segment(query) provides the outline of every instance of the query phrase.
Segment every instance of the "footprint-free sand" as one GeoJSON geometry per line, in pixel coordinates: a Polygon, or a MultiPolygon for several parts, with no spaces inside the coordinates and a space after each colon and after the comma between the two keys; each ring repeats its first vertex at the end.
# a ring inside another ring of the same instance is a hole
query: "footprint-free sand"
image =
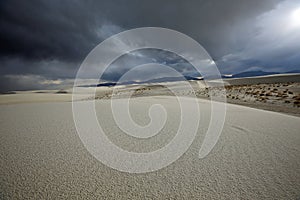
{"type": "MultiPolygon", "coordinates": [[[[142,174],[133,174],[121,172],[107,167],[96,159],[86,150],[78,136],[73,120],[71,102],[58,102],[0,105],[0,199],[170,199],[296,199],[300,197],[300,118],[293,116],[235,105],[227,105],[227,115],[223,131],[218,142],[210,154],[202,160],[198,158],[199,149],[203,141],[210,117],[210,101],[198,99],[201,112],[201,121],[197,136],[193,143],[186,153],[172,164],[158,171],[142,174]]],[[[148,108],[153,104],[164,104],[169,113],[166,125],[160,134],[146,141],[131,138],[120,130],[114,122],[109,110],[111,105],[109,100],[97,100],[96,110],[99,121],[111,141],[125,149],[133,151],[151,151],[163,146],[171,140],[178,125],[179,116],[178,107],[175,97],[163,96],[134,98],[130,100],[132,118],[142,125],[149,123],[148,108]]]]}

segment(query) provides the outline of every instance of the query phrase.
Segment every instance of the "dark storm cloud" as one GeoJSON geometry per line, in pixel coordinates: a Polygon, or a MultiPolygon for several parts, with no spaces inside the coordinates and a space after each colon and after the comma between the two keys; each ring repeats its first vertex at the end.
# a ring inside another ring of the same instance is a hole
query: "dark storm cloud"
{"type": "Polygon", "coordinates": [[[273,0],[256,1],[241,0],[237,0],[215,1],[217,0],[195,1],[117,1],[59,1],[55,0],[49,1],[16,1],[2,1],[0,8],[1,17],[0,26],[1,30],[0,41],[2,45],[1,52],[1,56],[15,56],[30,59],[53,59],[77,61],[81,61],[92,48],[108,36],[121,31],[121,27],[124,29],[146,26],[158,26],[175,29],[183,32],[191,36],[199,41],[211,51],[213,55],[219,56],[228,48],[223,45],[225,41],[235,40],[232,38],[232,30],[235,24],[239,23],[241,20],[253,17],[260,13],[273,8],[277,1],[273,0]]]}
{"type": "MultiPolygon", "coordinates": [[[[295,63],[299,62],[299,56],[296,52],[295,40],[300,38],[290,36],[288,32],[285,36],[277,35],[277,40],[285,47],[274,51],[274,42],[270,40],[270,36],[274,33],[273,29],[279,30],[274,21],[281,19],[294,7],[298,5],[296,0],[288,0],[284,1],[276,0],[193,0],[189,1],[177,0],[168,0],[162,1],[158,0],[146,1],[137,0],[91,1],[68,0],[64,1],[53,0],[49,1],[44,0],[22,1],[0,1],[0,41],[1,45],[0,56],[0,72],[1,76],[14,75],[32,75],[42,76],[48,79],[65,78],[73,78],[80,64],[87,54],[98,44],[106,38],[116,33],[132,28],[152,26],[170,28],[184,33],[201,43],[217,62],[221,72],[232,73],[252,67],[278,68],[282,71],[280,59],[271,59],[275,56],[288,63],[290,68],[296,67],[295,63]],[[290,40],[281,40],[289,36],[290,40]],[[265,44],[263,48],[258,45],[265,44]]],[[[294,30],[293,34],[300,33],[294,30]]]]}
{"type": "Polygon", "coordinates": [[[28,2],[24,1],[6,1],[1,3],[0,11],[1,15],[0,28],[1,26],[0,39],[2,46],[0,54],[3,56],[11,56],[35,60],[54,59],[72,61],[78,61],[83,58],[90,48],[98,42],[97,39],[95,32],[94,34],[96,24],[95,17],[88,8],[87,6],[83,6],[81,2],[71,1],[68,4],[67,1],[32,1],[28,2]]]}

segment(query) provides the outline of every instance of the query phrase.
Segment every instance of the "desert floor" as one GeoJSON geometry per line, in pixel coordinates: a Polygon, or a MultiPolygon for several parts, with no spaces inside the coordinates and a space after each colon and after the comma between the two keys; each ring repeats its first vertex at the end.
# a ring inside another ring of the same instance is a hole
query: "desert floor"
{"type": "MultiPolygon", "coordinates": [[[[72,102],[64,102],[24,103],[5,105],[0,105],[0,199],[153,199],[296,199],[300,197],[300,118],[294,116],[229,104],[227,106],[227,115],[223,131],[218,142],[210,154],[202,160],[198,158],[199,149],[203,141],[210,117],[210,101],[198,99],[201,112],[201,120],[196,139],[186,153],[172,164],[160,170],[144,174],[132,174],[117,171],[106,166],[94,158],[84,147],[76,131],[72,114],[72,102]]],[[[177,127],[179,118],[178,105],[176,99],[170,96],[155,96],[151,97],[137,97],[130,100],[132,115],[141,125],[149,122],[148,109],[151,105],[156,103],[163,104],[170,113],[165,127],[160,134],[146,141],[137,140],[123,134],[114,122],[110,110],[110,101],[103,99],[96,101],[96,110],[99,121],[110,139],[116,144],[127,150],[138,150],[145,149],[150,151],[163,146],[171,140],[177,127]]]]}

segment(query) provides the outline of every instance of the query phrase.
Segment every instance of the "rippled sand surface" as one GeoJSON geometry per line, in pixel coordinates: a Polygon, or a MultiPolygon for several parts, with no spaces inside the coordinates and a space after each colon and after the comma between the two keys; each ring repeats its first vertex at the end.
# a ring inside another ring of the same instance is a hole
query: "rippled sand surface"
{"type": "MultiPolygon", "coordinates": [[[[210,154],[202,160],[198,158],[199,149],[209,122],[210,114],[209,101],[198,99],[201,112],[201,121],[197,136],[189,150],[178,160],[165,168],[154,172],[143,174],[131,174],[117,171],[106,166],[90,155],[81,142],[76,132],[72,114],[72,106],[70,102],[0,105],[0,199],[131,199],[296,199],[300,197],[300,118],[292,116],[234,105],[227,105],[227,115],[224,129],[218,143],[210,154]]],[[[109,110],[110,102],[106,100],[98,100],[96,104],[97,115],[100,123],[110,139],[116,144],[127,150],[142,151],[144,146],[148,152],[161,147],[171,140],[178,125],[178,106],[174,97],[163,96],[145,97],[134,98],[130,101],[132,116],[141,125],[149,123],[148,108],[153,104],[159,103],[165,105],[168,112],[168,119],[165,127],[160,134],[148,141],[134,140],[120,131],[114,122],[109,110]]]]}

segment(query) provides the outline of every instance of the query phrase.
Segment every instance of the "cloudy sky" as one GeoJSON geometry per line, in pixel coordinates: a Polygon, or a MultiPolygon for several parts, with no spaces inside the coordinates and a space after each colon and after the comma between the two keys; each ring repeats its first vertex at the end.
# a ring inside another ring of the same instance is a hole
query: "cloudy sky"
{"type": "MultiPolygon", "coordinates": [[[[281,72],[296,70],[300,70],[300,0],[294,0],[162,0],[107,0],[91,1],[67,0],[63,1],[49,0],[30,1],[4,0],[0,2],[0,41],[1,45],[0,56],[0,91],[52,88],[63,86],[71,83],[81,63],[91,50],[108,37],[125,30],[141,27],[162,27],[177,30],[191,37],[200,43],[207,51],[216,63],[221,73],[230,74],[250,70],[276,71],[281,72]]],[[[167,53],[145,51],[138,53],[144,55],[128,58],[127,63],[123,57],[114,65],[106,76],[107,80],[113,80],[122,74],[122,67],[128,67],[135,61],[140,64],[147,61],[147,55],[162,63],[165,55],[169,58],[174,58],[179,64],[167,59],[167,63],[183,67],[178,71],[189,73],[190,66],[183,64],[182,60],[167,53]]]]}

